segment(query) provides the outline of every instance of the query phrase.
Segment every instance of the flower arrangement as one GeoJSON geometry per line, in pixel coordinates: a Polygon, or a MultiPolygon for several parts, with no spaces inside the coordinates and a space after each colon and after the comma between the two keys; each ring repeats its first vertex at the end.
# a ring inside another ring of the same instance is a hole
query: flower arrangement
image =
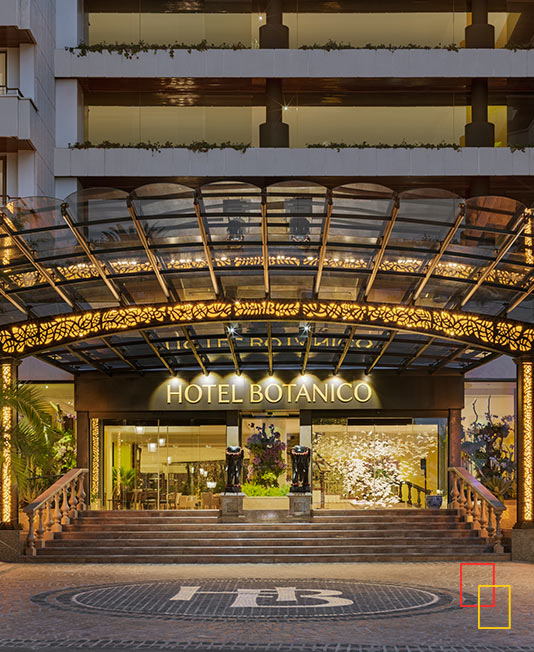
{"type": "Polygon", "coordinates": [[[462,451],[464,455],[464,460],[473,465],[475,474],[485,487],[493,493],[501,500],[515,497],[516,466],[514,445],[505,443],[513,432],[513,417],[509,415],[500,417],[491,414],[490,397],[485,415],[485,421],[480,421],[476,408],[476,399],[473,403],[474,421],[463,432],[462,451]]]}
{"type": "Polygon", "coordinates": [[[267,431],[266,424],[259,426],[255,426],[255,432],[247,439],[246,446],[250,452],[250,462],[248,468],[247,477],[248,483],[257,484],[264,487],[278,487],[278,479],[287,466],[283,460],[283,454],[286,448],[286,444],[281,440],[280,433],[276,430],[274,425],[270,424],[267,431]]]}

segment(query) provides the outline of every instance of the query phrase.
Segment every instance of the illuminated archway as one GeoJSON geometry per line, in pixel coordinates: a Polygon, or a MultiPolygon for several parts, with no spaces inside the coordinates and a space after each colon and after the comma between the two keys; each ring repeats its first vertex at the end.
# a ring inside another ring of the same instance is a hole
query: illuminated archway
{"type": "Polygon", "coordinates": [[[534,327],[529,324],[503,318],[424,307],[410,307],[391,304],[373,304],[337,301],[307,301],[261,300],[239,301],[216,300],[103,309],[61,315],[16,323],[0,330],[0,344],[4,357],[23,357],[46,351],[58,346],[123,332],[157,328],[163,326],[238,321],[298,321],[340,323],[408,332],[441,338],[470,345],[476,348],[514,356],[530,353],[534,343],[534,327]]]}

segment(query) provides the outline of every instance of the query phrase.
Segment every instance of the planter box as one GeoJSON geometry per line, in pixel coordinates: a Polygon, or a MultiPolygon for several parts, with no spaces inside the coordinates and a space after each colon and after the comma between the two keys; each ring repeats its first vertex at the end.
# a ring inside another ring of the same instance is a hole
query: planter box
{"type": "Polygon", "coordinates": [[[289,510],[289,498],[286,496],[276,496],[272,497],[268,496],[244,496],[243,503],[244,510],[289,510]]]}
{"type": "Polygon", "coordinates": [[[0,530],[0,561],[6,562],[21,561],[23,550],[23,533],[19,530],[0,530]]]}

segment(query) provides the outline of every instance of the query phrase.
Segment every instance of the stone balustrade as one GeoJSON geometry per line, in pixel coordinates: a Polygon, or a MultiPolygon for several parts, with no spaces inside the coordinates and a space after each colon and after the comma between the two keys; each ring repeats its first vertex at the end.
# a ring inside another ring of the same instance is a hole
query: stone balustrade
{"type": "Polygon", "coordinates": [[[29,529],[26,544],[26,555],[35,556],[38,548],[44,548],[46,541],[54,538],[54,533],[62,531],[64,525],[68,525],[77,519],[79,514],[87,509],[85,488],[88,475],[88,469],[79,468],[70,470],[61,478],[38,497],[34,501],[24,508],[24,512],[28,515],[29,529]]]}
{"type": "Polygon", "coordinates": [[[504,504],[493,495],[486,487],[465,469],[460,467],[451,467],[450,470],[452,483],[450,501],[450,508],[458,510],[468,523],[472,523],[473,529],[477,531],[481,537],[486,538],[493,546],[493,551],[498,554],[503,552],[501,524],[502,514],[506,508],[504,504]]]}

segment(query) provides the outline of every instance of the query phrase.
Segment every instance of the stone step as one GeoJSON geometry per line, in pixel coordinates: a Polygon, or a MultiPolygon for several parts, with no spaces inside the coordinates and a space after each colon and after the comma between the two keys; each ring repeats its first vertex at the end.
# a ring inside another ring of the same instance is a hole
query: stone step
{"type": "MultiPolygon", "coordinates": [[[[52,548],[61,547],[79,547],[83,546],[105,548],[112,545],[133,547],[148,545],[165,547],[178,545],[187,547],[200,545],[204,547],[253,546],[324,546],[351,546],[384,545],[384,538],[379,536],[371,537],[323,537],[315,538],[294,536],[282,539],[270,537],[262,538],[251,538],[246,535],[240,538],[204,538],[200,540],[196,538],[151,538],[139,539],[134,537],[126,538],[111,538],[90,540],[69,538],[55,539],[48,545],[52,548]]],[[[442,538],[429,536],[428,538],[414,542],[398,542],[396,545],[413,547],[428,546],[439,546],[445,542],[442,538]]],[[[446,544],[463,545],[486,545],[483,538],[455,538],[451,537],[446,540],[446,544]]]]}
{"type": "Polygon", "coordinates": [[[480,553],[456,553],[445,554],[438,552],[430,554],[426,553],[409,553],[405,551],[399,554],[351,553],[341,555],[334,553],[326,553],[303,555],[298,553],[266,555],[262,553],[252,554],[231,554],[227,552],[219,555],[211,555],[208,562],[205,555],[197,554],[180,555],[168,554],[151,554],[139,555],[111,553],[107,555],[89,555],[85,553],[81,555],[70,555],[61,551],[53,555],[27,558],[31,561],[50,563],[163,563],[171,564],[240,563],[309,563],[316,562],[320,563],[349,562],[440,562],[455,561],[459,562],[478,561],[483,562],[508,561],[512,558],[510,554],[480,553]]]}
{"type": "MultiPolygon", "coordinates": [[[[314,530],[307,528],[297,528],[286,531],[250,531],[237,526],[240,529],[228,530],[214,530],[209,532],[209,538],[205,531],[169,531],[165,529],[154,531],[149,530],[133,532],[129,529],[121,530],[112,530],[78,531],[74,530],[55,534],[54,541],[67,539],[72,540],[117,539],[131,538],[140,539],[180,539],[188,538],[221,539],[230,540],[243,538],[254,539],[263,539],[274,535],[281,540],[298,537],[308,539],[327,538],[362,538],[369,537],[384,538],[384,531],[378,529],[356,530],[339,530],[335,529],[321,530],[314,530]]],[[[435,532],[430,535],[440,539],[447,538],[479,538],[476,531],[468,529],[452,529],[440,531],[437,537],[435,532]]],[[[403,530],[396,530],[392,533],[396,538],[409,539],[429,538],[429,532],[425,529],[407,529],[403,530]]]]}
{"type": "Polygon", "coordinates": [[[178,510],[91,510],[85,511],[80,514],[80,518],[97,518],[102,517],[106,518],[115,515],[119,515],[126,518],[134,518],[141,515],[147,518],[155,518],[169,516],[192,517],[219,517],[221,511],[217,510],[178,510]]]}
{"type": "MultiPolygon", "coordinates": [[[[408,551],[405,545],[386,544],[382,543],[369,545],[341,545],[329,543],[325,545],[299,545],[298,548],[282,544],[262,545],[250,545],[250,542],[244,541],[239,546],[233,545],[231,551],[235,553],[237,549],[244,554],[291,554],[297,552],[301,554],[317,554],[322,553],[351,554],[364,553],[387,554],[416,553],[439,554],[491,552],[491,548],[482,541],[480,546],[474,543],[470,545],[457,545],[453,546],[446,544],[424,544],[416,546],[410,545],[408,551]]],[[[60,548],[53,545],[49,547],[38,550],[38,555],[45,556],[51,555],[60,550],[72,554],[76,552],[86,555],[98,555],[107,556],[117,554],[173,554],[177,555],[198,554],[205,555],[207,560],[211,555],[224,554],[229,551],[228,546],[207,546],[202,542],[196,542],[196,545],[168,545],[164,549],[159,545],[143,545],[135,546],[103,545],[99,546],[83,544],[77,546],[71,545],[60,548]]]]}
{"type": "Polygon", "coordinates": [[[118,530],[133,531],[153,531],[156,524],[158,530],[163,529],[170,531],[202,531],[206,533],[213,531],[233,530],[237,527],[243,530],[256,531],[290,531],[296,527],[300,527],[305,523],[307,528],[317,531],[334,529],[341,530],[353,530],[376,529],[384,531],[394,531],[413,528],[430,530],[434,529],[442,531],[457,528],[470,527],[464,522],[459,520],[450,522],[435,522],[428,519],[420,522],[404,523],[385,522],[378,520],[359,522],[327,523],[307,522],[252,522],[224,523],[216,521],[212,523],[181,522],[173,520],[149,522],[132,522],[89,519],[75,522],[69,525],[64,526],[64,531],[114,531],[118,530]]]}

